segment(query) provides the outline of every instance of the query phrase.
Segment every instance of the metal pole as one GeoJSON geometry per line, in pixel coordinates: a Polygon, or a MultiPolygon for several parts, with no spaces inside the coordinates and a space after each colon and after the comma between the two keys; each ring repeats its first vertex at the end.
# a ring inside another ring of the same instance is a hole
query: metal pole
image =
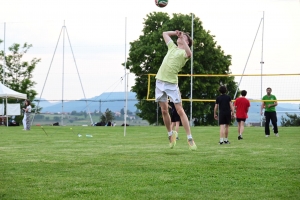
{"type": "Polygon", "coordinates": [[[127,52],[127,45],[126,47],[127,39],[127,17],[125,17],[125,62],[124,66],[125,82],[125,98],[124,113],[124,136],[126,136],[126,125],[127,121],[126,123],[127,111],[127,85],[126,87],[127,83],[127,77],[128,79],[126,70],[127,54],[126,56],[127,52]]]}
{"type": "MultiPolygon", "coordinates": [[[[6,28],[6,24],[4,21],[4,42],[3,40],[4,47],[4,51],[3,49],[4,55],[3,63],[3,67],[2,71],[3,69],[3,74],[2,83],[4,86],[5,76],[6,61],[5,56],[5,39],[6,41],[5,36],[6,28]]],[[[2,103],[3,101],[3,107],[4,111],[3,109],[3,114],[5,113],[6,115],[5,106],[5,102],[3,98],[2,103]]],[[[7,106],[7,102],[6,100],[6,104],[7,106]]]]}
{"type": "MultiPolygon", "coordinates": [[[[190,126],[194,125],[193,124],[192,109],[193,100],[192,102],[193,97],[193,76],[191,76],[191,81],[190,85],[191,83],[190,94],[190,126]]],[[[193,46],[192,44],[191,49],[192,54],[191,59],[191,75],[193,75],[193,46]]],[[[193,39],[193,32],[194,16],[192,13],[191,33],[192,41],[193,39]]]]}
{"type": "Polygon", "coordinates": [[[65,28],[66,32],[70,47],[72,54],[76,69],[79,80],[83,94],[85,101],[88,114],[89,115],[91,124],[95,124],[93,122],[93,120],[90,113],[91,113],[90,110],[89,105],[88,105],[85,93],[81,79],[78,69],[76,61],[73,50],[70,40],[68,32],[66,26],[65,28]]]}
{"type": "Polygon", "coordinates": [[[63,57],[62,72],[62,107],[61,120],[61,124],[63,127],[63,114],[64,110],[63,108],[64,104],[63,106],[64,102],[64,52],[65,36],[65,22],[64,20],[63,33],[63,57]]]}
{"type": "MultiPolygon", "coordinates": [[[[8,116],[6,111],[6,125],[8,128],[8,116]]],[[[7,95],[6,97],[6,107],[7,105],[7,95]]],[[[7,109],[6,110],[7,112],[7,109]]]]}
{"type": "MultiPolygon", "coordinates": [[[[263,96],[262,95],[262,89],[263,77],[262,79],[263,75],[262,77],[263,71],[263,63],[264,65],[263,56],[263,47],[264,31],[264,11],[263,11],[262,26],[262,43],[261,56],[261,60],[260,65],[261,63],[261,100],[263,96]]],[[[262,119],[261,121],[261,127],[262,125],[262,119]]],[[[258,114],[261,115],[261,113],[258,114]]]]}
{"type": "MultiPolygon", "coordinates": [[[[5,42],[6,38],[5,40],[6,27],[6,23],[4,21],[4,42],[3,40],[4,47],[3,52],[4,52],[3,67],[3,75],[2,84],[4,84],[5,76],[6,61],[5,56],[5,42]]],[[[4,98],[3,101],[4,103],[4,98]]]]}
{"type": "MultiPolygon", "coordinates": [[[[245,70],[251,54],[253,48],[257,35],[260,28],[260,26],[262,22],[263,19],[261,19],[259,25],[259,26],[256,33],[255,37],[250,50],[246,63],[244,67],[242,75],[244,75],[245,70]]],[[[238,86],[235,92],[233,100],[234,98],[235,100],[237,93],[237,92],[239,88],[240,84],[242,80],[243,76],[241,76],[241,78],[238,84],[238,86]]]]}
{"type": "MultiPolygon", "coordinates": [[[[57,41],[56,45],[51,61],[50,66],[49,66],[45,81],[44,82],[42,90],[40,94],[39,100],[37,105],[36,107],[38,108],[41,98],[42,97],[45,86],[48,79],[49,73],[52,66],[52,65],[54,58],[58,45],[58,44],[60,40],[61,34],[63,30],[63,27],[62,27],[57,41]]],[[[34,120],[35,116],[35,115],[37,111],[37,109],[35,109],[35,112],[33,116],[31,122],[31,126],[34,120]]]]}
{"type": "Polygon", "coordinates": [[[100,98],[99,105],[99,122],[101,122],[101,100],[100,98]]]}

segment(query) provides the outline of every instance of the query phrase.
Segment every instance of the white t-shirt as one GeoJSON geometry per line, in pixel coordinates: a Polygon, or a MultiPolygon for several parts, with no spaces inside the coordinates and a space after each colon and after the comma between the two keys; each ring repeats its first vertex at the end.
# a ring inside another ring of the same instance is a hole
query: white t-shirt
{"type": "Polygon", "coordinates": [[[30,113],[32,109],[31,105],[29,105],[25,108],[28,110],[26,111],[30,113]]]}

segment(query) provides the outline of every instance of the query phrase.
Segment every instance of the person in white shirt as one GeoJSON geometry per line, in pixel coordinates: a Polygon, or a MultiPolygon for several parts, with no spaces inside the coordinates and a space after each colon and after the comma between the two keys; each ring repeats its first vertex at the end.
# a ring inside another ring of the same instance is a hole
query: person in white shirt
{"type": "Polygon", "coordinates": [[[30,119],[31,111],[32,109],[30,100],[26,99],[25,102],[25,108],[23,108],[24,113],[24,117],[22,121],[23,123],[24,130],[28,130],[26,131],[30,130],[30,119]]]}

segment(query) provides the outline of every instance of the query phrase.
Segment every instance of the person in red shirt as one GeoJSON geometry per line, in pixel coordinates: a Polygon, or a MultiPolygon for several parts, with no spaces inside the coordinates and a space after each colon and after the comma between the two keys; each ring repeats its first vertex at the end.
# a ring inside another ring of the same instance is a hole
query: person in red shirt
{"type": "Polygon", "coordinates": [[[246,120],[247,117],[248,119],[248,115],[247,115],[250,105],[250,104],[249,100],[244,97],[247,95],[247,91],[246,90],[242,90],[241,93],[242,97],[237,98],[234,103],[234,105],[236,112],[236,119],[238,123],[238,140],[239,140],[243,139],[242,134],[244,130],[244,124],[246,120]]]}

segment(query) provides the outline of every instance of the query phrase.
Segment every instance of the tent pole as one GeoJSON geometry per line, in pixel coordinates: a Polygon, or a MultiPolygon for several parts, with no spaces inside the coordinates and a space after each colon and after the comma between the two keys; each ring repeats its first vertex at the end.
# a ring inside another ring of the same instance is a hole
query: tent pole
{"type": "MultiPolygon", "coordinates": [[[[7,108],[5,114],[6,112],[6,125],[8,128],[8,121],[7,108]]],[[[7,96],[6,98],[6,108],[7,106],[7,96]]]]}

